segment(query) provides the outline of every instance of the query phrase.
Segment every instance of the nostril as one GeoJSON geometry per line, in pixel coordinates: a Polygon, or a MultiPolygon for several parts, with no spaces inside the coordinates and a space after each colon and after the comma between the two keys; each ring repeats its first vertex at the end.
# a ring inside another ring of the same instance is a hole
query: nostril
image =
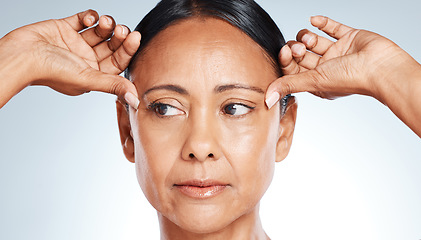
{"type": "Polygon", "coordinates": [[[194,158],[195,157],[194,154],[190,153],[189,156],[189,158],[194,158]]]}
{"type": "Polygon", "coordinates": [[[209,158],[213,158],[214,156],[211,152],[208,156],[209,158]]]}

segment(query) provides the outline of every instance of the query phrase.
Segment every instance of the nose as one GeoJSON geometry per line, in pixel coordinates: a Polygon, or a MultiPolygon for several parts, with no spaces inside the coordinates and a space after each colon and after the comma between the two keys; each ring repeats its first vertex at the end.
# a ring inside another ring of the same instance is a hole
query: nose
{"type": "Polygon", "coordinates": [[[197,117],[193,119],[189,119],[189,126],[188,131],[185,142],[183,146],[182,153],[182,158],[185,160],[194,160],[202,162],[208,160],[215,160],[219,159],[221,155],[221,151],[217,139],[217,130],[216,121],[214,121],[208,117],[204,116],[202,117],[197,117]]]}

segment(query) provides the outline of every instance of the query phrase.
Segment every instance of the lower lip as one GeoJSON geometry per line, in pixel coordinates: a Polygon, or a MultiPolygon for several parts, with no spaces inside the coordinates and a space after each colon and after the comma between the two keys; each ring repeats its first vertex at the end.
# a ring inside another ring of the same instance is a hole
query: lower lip
{"type": "Polygon", "coordinates": [[[205,187],[201,187],[188,185],[175,185],[176,188],[182,193],[190,197],[198,199],[205,199],[214,197],[218,195],[224,191],[227,186],[225,185],[214,185],[205,187]]]}

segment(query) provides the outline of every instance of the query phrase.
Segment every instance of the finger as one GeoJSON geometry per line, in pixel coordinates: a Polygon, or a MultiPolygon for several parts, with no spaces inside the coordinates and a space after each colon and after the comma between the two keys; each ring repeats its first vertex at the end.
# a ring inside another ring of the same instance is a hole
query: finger
{"type": "Polygon", "coordinates": [[[98,21],[99,17],[99,16],[97,12],[91,9],[89,9],[89,10],[75,14],[75,15],[65,18],[61,19],[64,21],[68,23],[74,30],[78,32],[81,31],[86,28],[92,26],[98,21]]]}
{"type": "Polygon", "coordinates": [[[298,60],[304,56],[306,52],[306,47],[303,43],[296,41],[288,41],[287,44],[291,50],[292,52],[292,56],[297,60],[298,60]]]}
{"type": "Polygon", "coordinates": [[[281,50],[279,56],[279,60],[281,69],[284,75],[296,74],[302,71],[304,71],[307,69],[302,69],[293,58],[291,49],[290,48],[288,45],[285,45],[281,50]]]}
{"type": "Polygon", "coordinates": [[[127,79],[118,75],[106,74],[102,72],[92,69],[83,72],[83,76],[79,76],[84,80],[84,82],[88,85],[84,87],[90,91],[98,91],[112,94],[117,95],[121,102],[129,104],[133,108],[137,110],[139,105],[139,102],[137,90],[134,84],[127,79]]]}
{"type": "Polygon", "coordinates": [[[125,26],[119,25],[118,24],[114,30],[114,34],[109,41],[102,42],[102,43],[98,45],[93,48],[97,56],[98,61],[100,62],[106,58],[112,55],[122,44],[130,32],[129,28],[125,26]]]}
{"type": "Polygon", "coordinates": [[[299,59],[299,61],[296,60],[297,64],[301,67],[307,69],[313,69],[317,67],[321,62],[321,57],[318,55],[312,52],[306,51],[305,55],[299,59]]]}
{"type": "Polygon", "coordinates": [[[100,68],[102,72],[113,74],[119,74],[126,69],[132,57],[136,52],[140,44],[141,36],[139,32],[135,31],[135,32],[130,33],[120,47],[109,57],[100,62],[100,68]]]}
{"type": "Polygon", "coordinates": [[[116,25],[115,21],[114,20],[111,16],[100,16],[98,25],[85,31],[80,34],[85,41],[86,41],[89,46],[93,47],[111,37],[113,32],[116,25]]]}
{"type": "Polygon", "coordinates": [[[305,45],[303,43],[296,41],[288,41],[287,44],[291,49],[294,60],[298,65],[302,67],[307,68],[306,65],[312,66],[313,69],[315,64],[317,65],[319,60],[316,57],[317,55],[313,53],[309,53],[306,49],[305,45]],[[304,65],[300,63],[304,61],[304,65]]]}
{"type": "Polygon", "coordinates": [[[327,51],[334,43],[334,42],[328,39],[318,35],[306,29],[303,29],[298,33],[296,37],[297,41],[301,42],[305,45],[307,49],[315,53],[320,55],[324,55],[327,51]]]}
{"type": "Polygon", "coordinates": [[[295,75],[290,75],[284,76],[278,79],[271,83],[267,90],[265,99],[266,104],[269,109],[273,107],[280,99],[289,94],[300,92],[304,92],[308,91],[315,92],[319,92],[319,86],[318,82],[320,82],[321,76],[317,71],[313,70],[309,70],[295,75]]]}
{"type": "Polygon", "coordinates": [[[344,25],[329,18],[324,16],[312,16],[310,22],[311,20],[311,24],[324,32],[330,36],[336,39],[340,39],[342,37],[347,33],[353,30],[355,30],[354,29],[348,26],[344,25]]]}

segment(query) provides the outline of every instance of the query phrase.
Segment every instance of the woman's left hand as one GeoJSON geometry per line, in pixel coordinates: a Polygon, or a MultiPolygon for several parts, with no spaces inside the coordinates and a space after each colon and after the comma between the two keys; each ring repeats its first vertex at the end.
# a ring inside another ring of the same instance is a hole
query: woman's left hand
{"type": "Polygon", "coordinates": [[[421,137],[421,98],[417,97],[421,94],[421,65],[408,54],[393,42],[384,37],[372,32],[351,28],[326,17],[318,16],[311,19],[311,24],[337,40],[335,42],[304,29],[297,34],[297,41],[291,41],[281,49],[279,60],[283,72],[286,76],[279,78],[270,85],[267,91],[266,103],[270,109],[281,97],[288,94],[300,92],[309,92],[317,96],[328,99],[332,99],[353,94],[359,94],[372,96],[386,105],[406,124],[421,137]]]}

